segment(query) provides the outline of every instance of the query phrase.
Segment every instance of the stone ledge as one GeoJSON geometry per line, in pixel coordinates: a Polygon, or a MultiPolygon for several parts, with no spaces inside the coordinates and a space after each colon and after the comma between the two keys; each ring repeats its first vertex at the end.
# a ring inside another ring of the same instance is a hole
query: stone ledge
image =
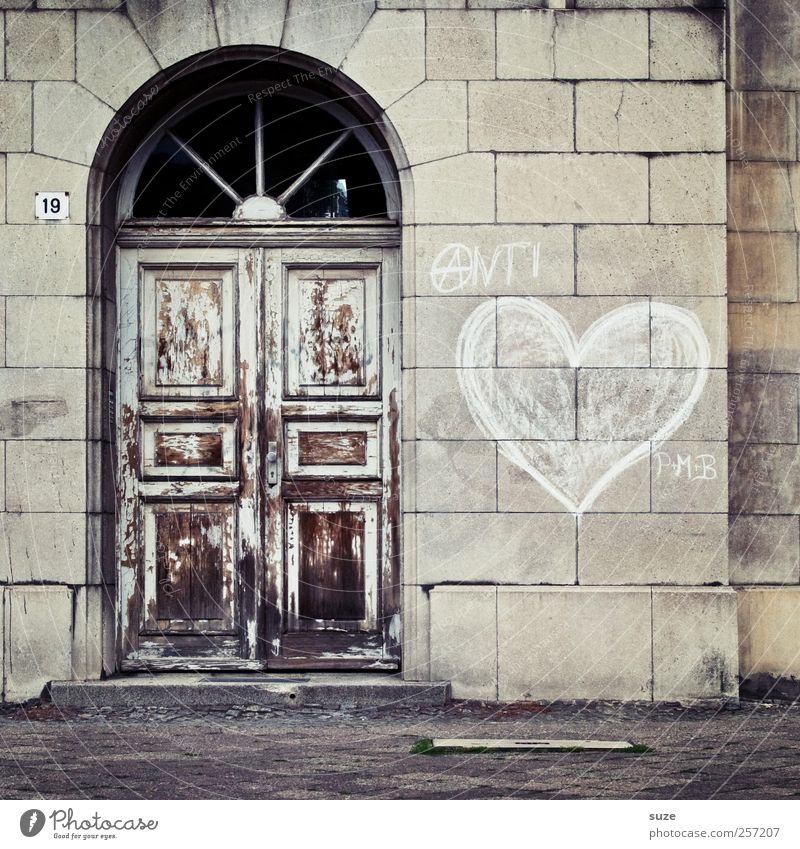
{"type": "Polygon", "coordinates": [[[61,707],[92,708],[102,707],[123,708],[143,707],[192,708],[250,705],[296,707],[379,707],[442,706],[450,700],[450,686],[448,682],[421,682],[405,681],[396,676],[372,674],[252,674],[169,674],[121,676],[101,681],[52,681],[48,688],[51,701],[61,707]]]}
{"type": "Polygon", "coordinates": [[[657,9],[676,8],[706,10],[711,9],[725,9],[725,0],[572,0],[574,8],[585,9],[611,8],[616,9],[657,9]]]}

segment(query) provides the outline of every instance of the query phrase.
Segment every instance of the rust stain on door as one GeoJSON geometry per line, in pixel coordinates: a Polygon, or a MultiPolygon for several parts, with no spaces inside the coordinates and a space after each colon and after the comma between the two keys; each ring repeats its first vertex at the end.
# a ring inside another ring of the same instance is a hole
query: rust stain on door
{"type": "Polygon", "coordinates": [[[160,467],[169,466],[221,466],[223,462],[223,438],[221,433],[180,433],[160,432],[155,435],[155,465],[160,467]]]}
{"type": "Polygon", "coordinates": [[[354,465],[365,466],[367,462],[367,434],[363,431],[346,432],[324,431],[300,431],[298,435],[298,462],[302,465],[354,465]]]}
{"type": "Polygon", "coordinates": [[[244,361],[240,363],[239,376],[239,409],[241,441],[239,459],[240,499],[251,498],[255,489],[255,483],[250,472],[253,462],[253,453],[255,449],[251,431],[253,410],[251,405],[252,401],[249,395],[248,378],[249,364],[244,361]]]}
{"type": "Polygon", "coordinates": [[[400,535],[402,519],[400,485],[401,446],[399,433],[400,423],[400,414],[397,402],[396,389],[392,389],[388,398],[389,450],[389,480],[387,504],[387,518],[390,534],[390,550],[384,559],[382,579],[382,620],[385,648],[390,656],[399,656],[400,647],[397,623],[400,606],[400,568],[401,564],[400,535]]]}
{"type": "Polygon", "coordinates": [[[156,384],[163,386],[219,386],[222,382],[222,283],[218,280],[203,280],[199,279],[179,280],[159,279],[156,285],[157,343],[156,384]]]}
{"type": "Polygon", "coordinates": [[[318,279],[302,281],[307,312],[301,319],[301,370],[306,384],[324,386],[361,386],[364,382],[363,280],[318,279]]]}
{"type": "Polygon", "coordinates": [[[157,600],[156,619],[206,620],[222,618],[223,584],[223,540],[225,515],[207,511],[195,511],[190,508],[185,510],[168,509],[156,515],[156,562],[157,600]]]}

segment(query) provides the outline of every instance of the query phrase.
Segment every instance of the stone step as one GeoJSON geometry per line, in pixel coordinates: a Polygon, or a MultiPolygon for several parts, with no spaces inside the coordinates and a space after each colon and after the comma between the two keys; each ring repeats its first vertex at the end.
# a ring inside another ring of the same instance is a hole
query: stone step
{"type": "Polygon", "coordinates": [[[134,675],[123,675],[100,681],[52,681],[49,687],[49,695],[53,703],[63,707],[88,708],[118,708],[161,707],[174,709],[246,706],[352,708],[442,706],[450,700],[450,682],[423,682],[405,681],[396,675],[316,673],[268,674],[198,673],[168,673],[156,674],[138,673],[134,675]]]}

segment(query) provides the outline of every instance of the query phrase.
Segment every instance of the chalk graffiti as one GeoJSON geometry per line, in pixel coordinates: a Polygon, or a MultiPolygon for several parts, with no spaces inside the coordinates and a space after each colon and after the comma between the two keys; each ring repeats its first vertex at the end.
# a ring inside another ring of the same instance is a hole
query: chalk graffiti
{"type": "Polygon", "coordinates": [[[433,261],[430,273],[433,286],[437,291],[446,294],[467,289],[489,289],[499,276],[504,276],[507,286],[511,283],[515,269],[519,271],[519,262],[527,263],[533,278],[538,278],[540,261],[540,244],[527,241],[498,244],[494,249],[491,259],[487,262],[480,248],[458,243],[450,243],[443,248],[433,261]]]}
{"type": "Polygon", "coordinates": [[[487,438],[497,441],[500,452],[535,480],[571,512],[583,514],[612,481],[670,437],[691,414],[705,386],[710,358],[709,342],[696,316],[688,310],[659,302],[630,304],[610,311],[592,324],[579,340],[561,313],[535,298],[508,297],[480,304],[466,320],[459,335],[456,357],[460,387],[474,421],[487,438]],[[496,326],[519,347],[521,362],[527,362],[532,347],[546,355],[546,364],[523,368],[509,357],[498,366],[486,367],[486,363],[496,363],[496,326]],[[631,367],[631,351],[640,350],[643,331],[658,355],[659,368],[631,367]]]}
{"type": "Polygon", "coordinates": [[[669,475],[679,478],[685,477],[688,481],[703,480],[717,480],[716,458],[711,454],[704,454],[694,455],[677,453],[674,458],[668,453],[661,451],[654,455],[656,467],[656,476],[669,475]]]}

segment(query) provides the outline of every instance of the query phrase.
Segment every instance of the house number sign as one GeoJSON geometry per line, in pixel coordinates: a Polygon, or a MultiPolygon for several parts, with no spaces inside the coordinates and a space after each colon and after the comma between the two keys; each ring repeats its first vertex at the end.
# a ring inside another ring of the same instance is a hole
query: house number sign
{"type": "Polygon", "coordinates": [[[69,218],[69,192],[62,192],[51,191],[47,192],[35,192],[35,215],[36,219],[45,220],[65,220],[69,218]]]}

